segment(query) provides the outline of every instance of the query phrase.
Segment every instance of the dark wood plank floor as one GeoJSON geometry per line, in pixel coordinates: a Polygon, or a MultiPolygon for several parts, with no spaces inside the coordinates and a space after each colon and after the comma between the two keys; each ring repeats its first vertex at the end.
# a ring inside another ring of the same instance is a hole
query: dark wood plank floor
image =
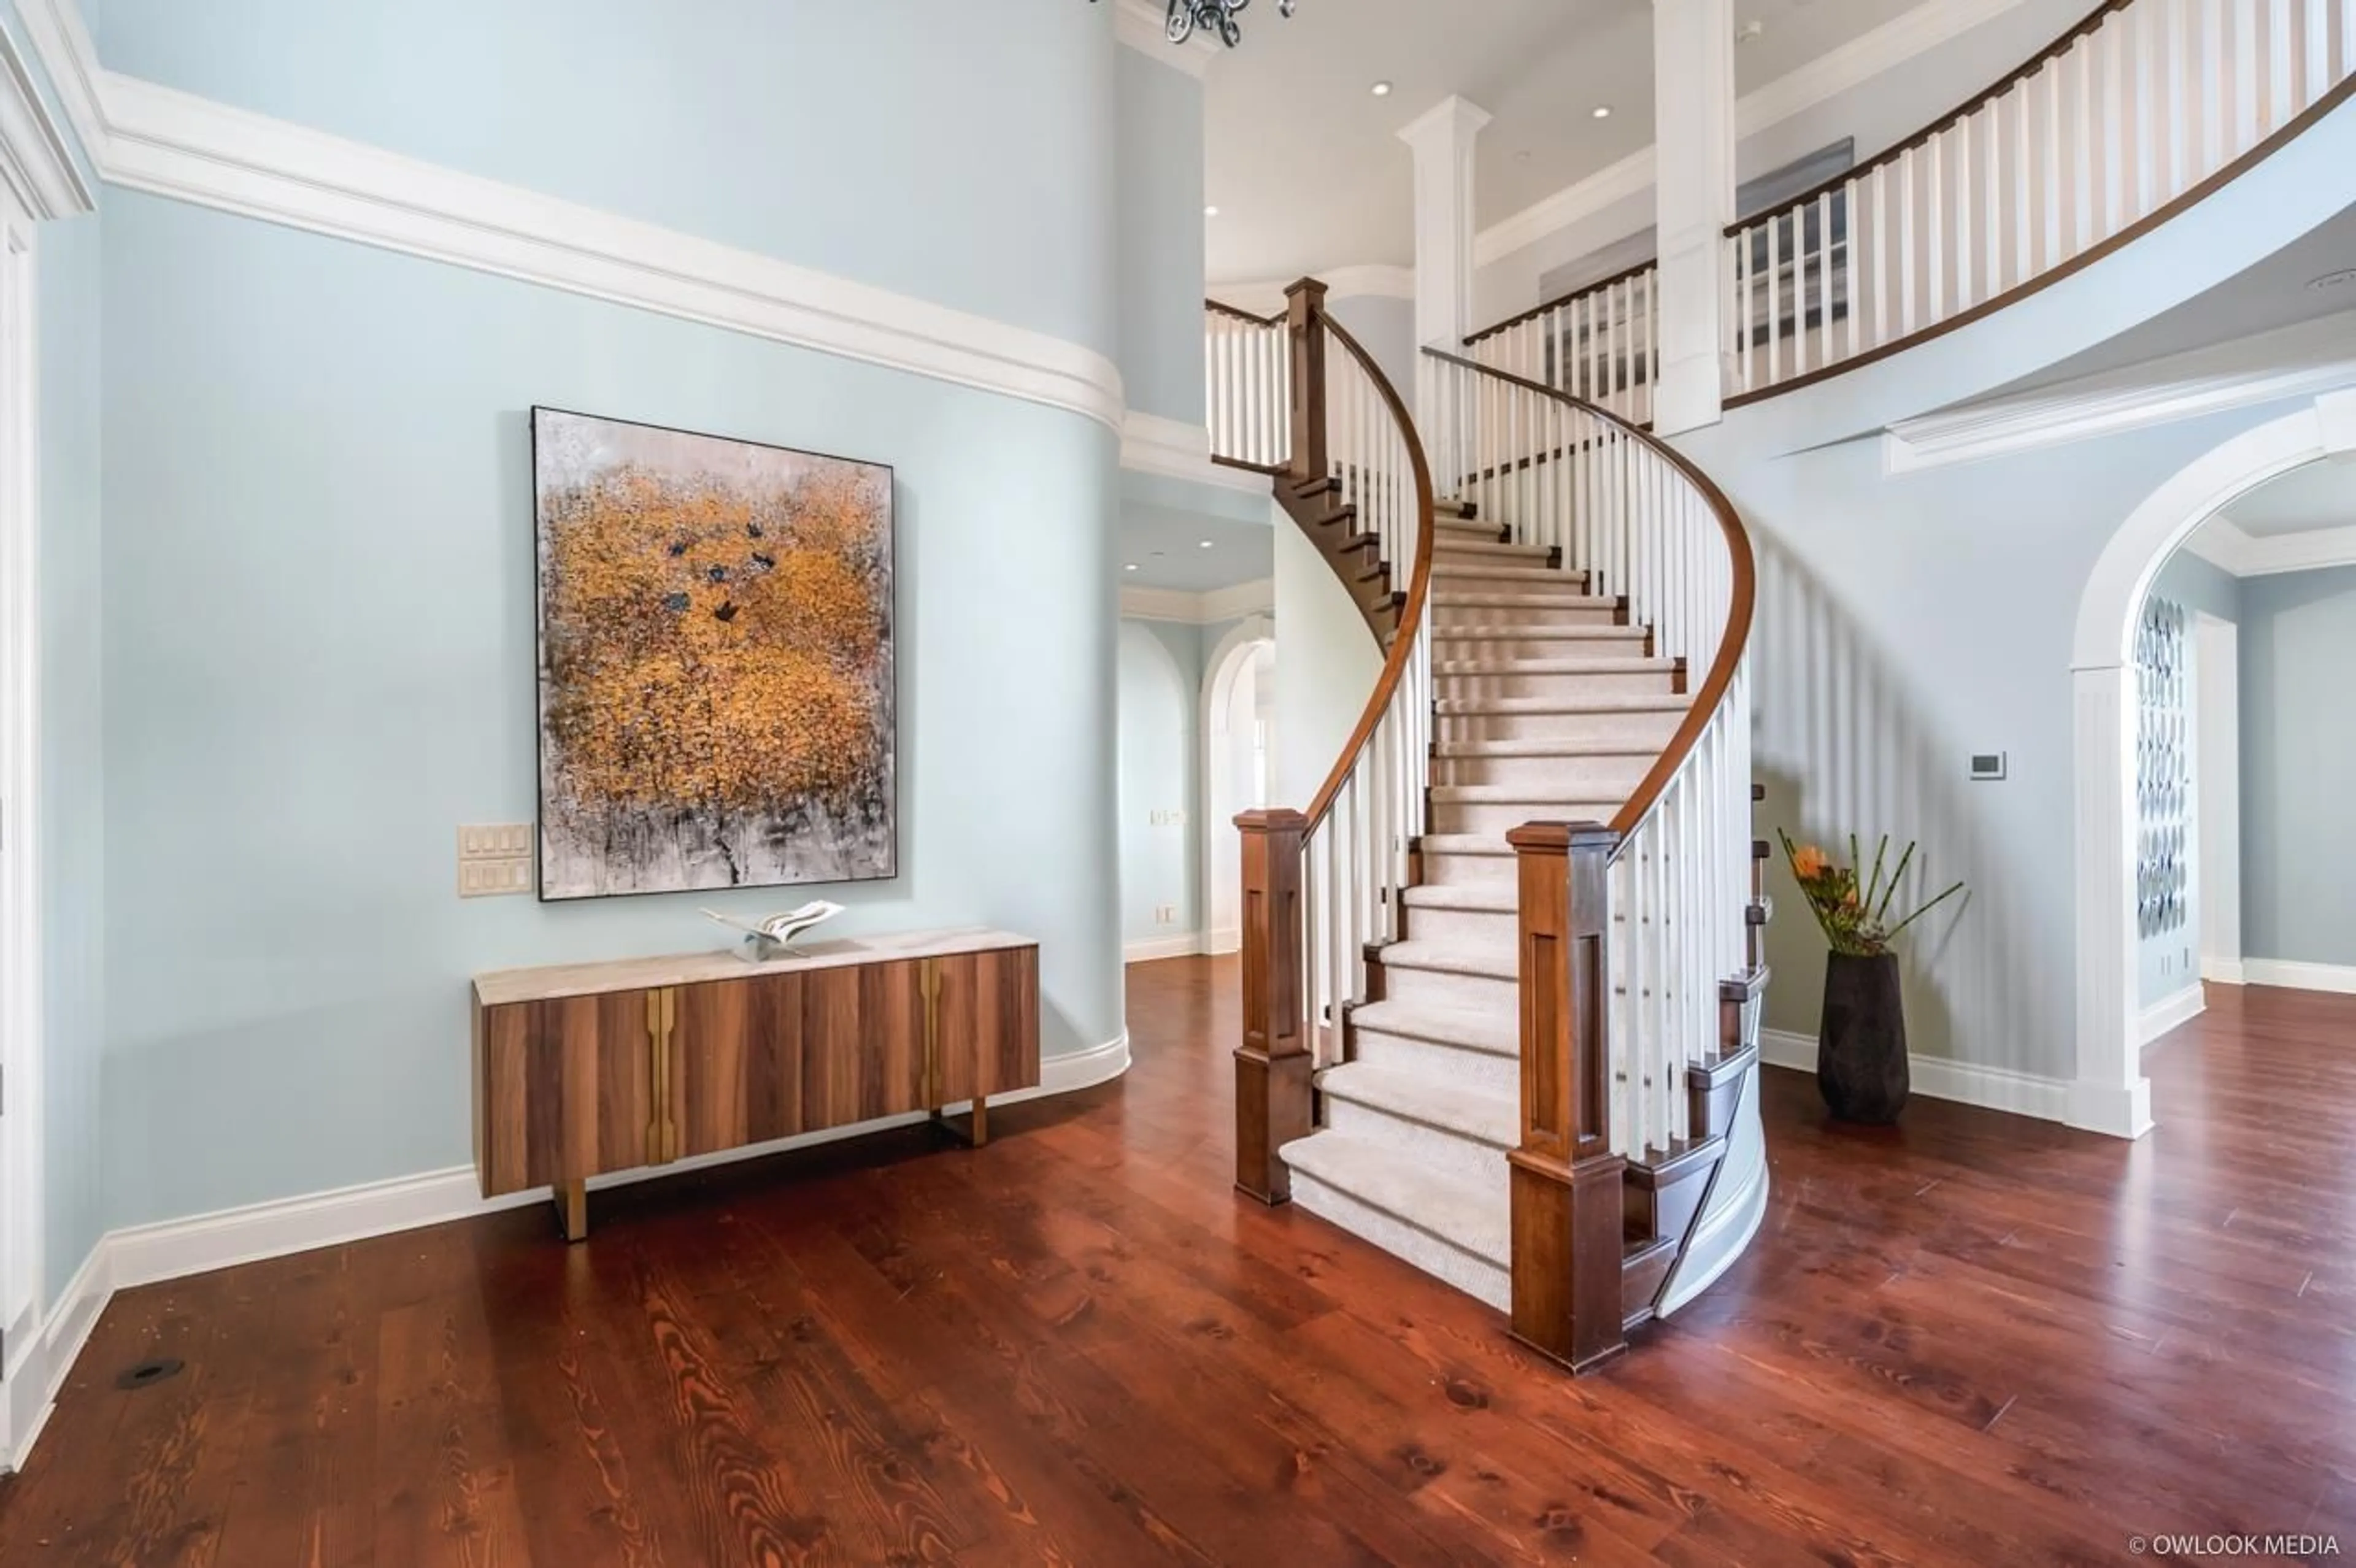
{"type": "Polygon", "coordinates": [[[2161,1129],[2136,1147],[1924,1100],[1883,1132],[1826,1125],[1806,1077],[1768,1073],[1772,1210],[1738,1270],[1611,1371],[1576,1383],[1512,1347],[1498,1317],[1303,1213],[1259,1209],[1227,1189],[1233,965],[1189,959],[1131,970],[1136,1068],[1122,1084],[1007,1111],[978,1153],[902,1134],[599,1196],[591,1243],[568,1249],[537,1208],[128,1292],[105,1315],[27,1473],[0,1485],[0,1563],[293,1565],[924,1563],[1941,1563],[1990,1564],[2128,1562],[2130,1537],[2234,1531],[2323,1533],[2356,1553],[2356,998],[2220,990],[2211,1013],[2150,1053],[2161,1129]],[[183,1358],[183,1376],[134,1393],[112,1386],[117,1369],[155,1353],[183,1358]]]}

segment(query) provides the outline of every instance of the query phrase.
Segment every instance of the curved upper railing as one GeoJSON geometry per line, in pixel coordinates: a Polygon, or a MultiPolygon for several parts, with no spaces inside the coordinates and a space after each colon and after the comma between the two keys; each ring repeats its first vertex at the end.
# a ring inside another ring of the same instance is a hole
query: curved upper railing
{"type": "Polygon", "coordinates": [[[1746,973],[1745,911],[1750,900],[1750,724],[1747,656],[1757,601],[1754,554],[1739,514],[1720,490],[1677,452],[1617,414],[1534,380],[1430,349],[1419,406],[1446,474],[1463,474],[1462,497],[1512,526],[1516,542],[1553,547],[1566,568],[1589,572],[1588,592],[1624,599],[1626,621],[1648,630],[1653,656],[1675,659],[1688,672],[1690,702],[1672,738],[1613,816],[1608,886],[1612,988],[1606,1025],[1613,1153],[1672,1148],[1690,1132],[1684,1069],[1719,1048],[1720,986],[1746,973]]]}
{"type": "MultiPolygon", "coordinates": [[[[1949,332],[2061,281],[2176,215],[2254,165],[2356,91],[2356,0],[2106,0],[2005,77],[1858,165],[1727,228],[1722,269],[1730,406],[1813,383],[1949,332]]],[[[1482,365],[1547,383],[1642,421],[1649,418],[1650,387],[1626,345],[1658,341],[1658,295],[1649,262],[1475,334],[1467,347],[1482,365]]]]}

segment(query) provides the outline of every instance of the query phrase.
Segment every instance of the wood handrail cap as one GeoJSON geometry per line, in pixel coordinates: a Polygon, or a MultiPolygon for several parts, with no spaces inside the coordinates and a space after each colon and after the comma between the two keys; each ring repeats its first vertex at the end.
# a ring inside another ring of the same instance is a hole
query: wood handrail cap
{"type": "Polygon", "coordinates": [[[1573,848],[1610,850],[1616,848],[1620,837],[1605,825],[1589,821],[1576,822],[1532,822],[1508,831],[1507,843],[1518,852],[1566,852],[1573,848]]]}
{"type": "Polygon", "coordinates": [[[1274,807],[1244,811],[1234,817],[1234,824],[1238,829],[1248,832],[1295,831],[1305,830],[1308,819],[1303,813],[1291,808],[1274,807]]]}

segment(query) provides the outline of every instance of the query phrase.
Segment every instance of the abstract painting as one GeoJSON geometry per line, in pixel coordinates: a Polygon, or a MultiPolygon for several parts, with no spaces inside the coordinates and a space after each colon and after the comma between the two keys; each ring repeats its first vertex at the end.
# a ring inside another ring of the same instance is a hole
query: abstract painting
{"type": "Polygon", "coordinates": [[[538,580],[541,897],[545,900],[890,878],[896,874],[893,473],[887,466],[538,407],[532,412],[538,580]]]}

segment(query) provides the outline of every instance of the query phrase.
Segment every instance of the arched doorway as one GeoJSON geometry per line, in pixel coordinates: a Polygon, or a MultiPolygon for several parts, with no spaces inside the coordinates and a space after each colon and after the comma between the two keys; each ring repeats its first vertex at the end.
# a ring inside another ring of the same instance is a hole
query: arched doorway
{"type": "Polygon", "coordinates": [[[1237,624],[1216,644],[1207,659],[1201,703],[1204,815],[1202,837],[1206,951],[1215,954],[1234,952],[1240,944],[1240,837],[1233,823],[1237,813],[1269,804],[1274,730],[1275,649],[1272,621],[1257,615],[1237,624]]]}
{"type": "Polygon", "coordinates": [[[2234,437],[2187,464],[2140,504],[2104,548],[2082,596],[2073,645],[2072,669],[2077,965],[2076,1072],[2067,1114],[2072,1125],[2137,1138],[2152,1125],[2148,1081],[2141,1073],[2136,972],[2135,633],[2147,592],[2167,559],[2208,518],[2249,491],[2295,468],[2335,453],[2356,452],[2356,391],[2338,391],[2234,437]]]}

